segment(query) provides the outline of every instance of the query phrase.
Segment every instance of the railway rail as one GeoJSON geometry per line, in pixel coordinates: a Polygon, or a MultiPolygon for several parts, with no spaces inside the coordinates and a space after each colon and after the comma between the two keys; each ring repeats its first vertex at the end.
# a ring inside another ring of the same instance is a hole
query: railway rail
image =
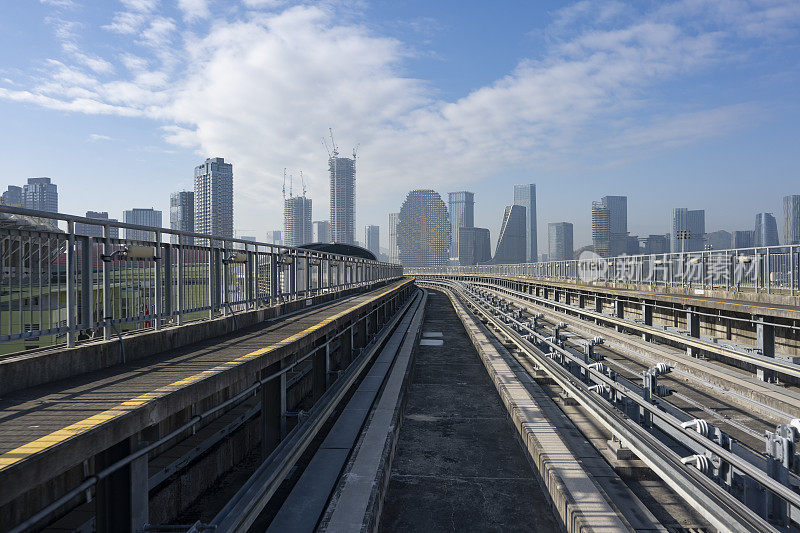
{"type": "MultiPolygon", "coordinates": [[[[566,324],[556,322],[551,333],[541,333],[545,325],[538,322],[539,313],[526,313],[523,306],[511,307],[509,293],[503,296],[480,285],[453,281],[418,281],[449,290],[517,348],[520,357],[524,357],[548,375],[592,416],[628,447],[672,489],[720,530],[763,531],[796,529],[800,496],[796,491],[797,479],[792,469],[794,465],[794,445],[797,435],[796,424],[782,424],[775,433],[767,435],[766,446],[772,453],[763,456],[742,445],[729,435],[702,419],[694,418],[664,400],[672,392],[657,379],[671,370],[670,365],[657,363],[639,376],[643,381],[639,386],[602,362],[604,357],[593,348],[602,342],[597,339],[574,339],[566,343],[561,336],[566,324]],[[583,351],[575,350],[576,340],[582,343],[583,351]]],[[[678,335],[641,324],[640,333],[665,334],[683,339],[678,335]]],[[[525,296],[527,306],[541,299],[520,292],[516,297],[525,296]]],[[[619,319],[603,315],[601,319],[614,327],[619,319]]],[[[710,347],[726,353],[731,350],[707,343],[710,347]]],[[[785,371],[795,371],[778,364],[785,371]]],[[[638,369],[624,374],[638,374],[638,369]]]]}

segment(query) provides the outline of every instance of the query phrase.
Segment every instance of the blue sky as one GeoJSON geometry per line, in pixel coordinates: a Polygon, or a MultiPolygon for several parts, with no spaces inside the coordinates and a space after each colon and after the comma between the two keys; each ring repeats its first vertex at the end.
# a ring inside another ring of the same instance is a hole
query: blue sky
{"type": "Polygon", "coordinates": [[[294,3],[277,0],[133,0],[98,2],[83,0],[7,0],[0,24],[0,141],[7,184],[20,184],[29,176],[51,176],[59,185],[61,211],[106,210],[120,218],[123,209],[152,206],[166,211],[170,191],[192,188],[192,167],[208,156],[221,156],[235,163],[235,226],[239,234],[263,236],[281,225],[280,189],[283,169],[306,176],[317,220],[327,218],[326,154],[320,140],[332,126],[343,153],[359,143],[357,225],[360,238],[365,224],[380,224],[385,243],[387,212],[398,210],[407,190],[432,187],[442,193],[465,189],[476,192],[476,223],[497,232],[514,183],[537,183],[541,250],[546,244],[546,222],[573,221],[576,247],[590,242],[590,203],[604,195],[628,194],[629,230],[634,234],[665,233],[671,207],[706,208],[707,231],[752,228],[756,212],[773,211],[780,221],[780,196],[800,193],[798,142],[800,138],[800,4],[795,0],[680,0],[673,2],[554,2],[376,1],[294,3]]]}

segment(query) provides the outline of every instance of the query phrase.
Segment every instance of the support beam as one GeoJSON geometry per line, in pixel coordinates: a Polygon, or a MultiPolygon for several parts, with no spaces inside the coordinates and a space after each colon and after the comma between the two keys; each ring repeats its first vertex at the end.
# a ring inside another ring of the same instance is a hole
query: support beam
{"type": "MultiPolygon", "coordinates": [[[[769,324],[765,324],[763,316],[755,317],[758,321],[756,325],[757,341],[757,346],[763,356],[773,358],[775,357],[775,341],[774,326],[769,324]]],[[[774,382],[776,378],[774,370],[757,369],[757,374],[758,378],[767,382],[774,382]]]]}
{"type": "MultiPolygon", "coordinates": [[[[97,533],[116,532],[140,532],[149,519],[149,506],[147,454],[124,466],[98,482],[95,502],[96,516],[96,529],[97,533]]],[[[132,438],[128,438],[97,455],[95,459],[95,470],[100,471],[124,458],[144,444],[132,445],[132,438]]]]}
{"type": "MultiPolygon", "coordinates": [[[[689,307],[686,313],[686,318],[687,330],[690,337],[696,338],[700,338],[700,316],[693,307],[689,307]]],[[[687,347],[687,355],[694,357],[699,357],[700,353],[699,349],[691,347],[687,347]]]]}
{"type": "MultiPolygon", "coordinates": [[[[648,326],[653,326],[653,305],[644,302],[641,304],[642,314],[642,319],[644,324],[648,326]]],[[[645,341],[651,341],[651,335],[647,333],[642,333],[642,339],[645,341]]]]}
{"type": "MultiPolygon", "coordinates": [[[[282,427],[285,427],[285,394],[286,386],[285,373],[279,378],[272,379],[261,388],[261,442],[262,458],[266,458],[280,442],[282,438],[282,427]]],[[[262,371],[261,379],[274,374],[281,369],[281,362],[276,362],[262,371]]]]}

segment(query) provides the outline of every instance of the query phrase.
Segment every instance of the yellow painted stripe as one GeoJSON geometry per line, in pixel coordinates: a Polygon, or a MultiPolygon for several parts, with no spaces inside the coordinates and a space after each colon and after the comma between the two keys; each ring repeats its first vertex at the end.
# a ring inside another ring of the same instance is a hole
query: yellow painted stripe
{"type": "Polygon", "coordinates": [[[199,373],[174,382],[161,388],[156,391],[143,394],[130,399],[112,408],[79,421],[0,455],[0,471],[30,456],[63,442],[68,439],[136,409],[153,400],[183,387],[224,371],[253,358],[261,356],[293,342],[317,330],[322,328],[358,308],[370,304],[403,285],[399,285],[382,292],[361,303],[352,306],[301,331],[264,348],[259,349],[199,373]]]}

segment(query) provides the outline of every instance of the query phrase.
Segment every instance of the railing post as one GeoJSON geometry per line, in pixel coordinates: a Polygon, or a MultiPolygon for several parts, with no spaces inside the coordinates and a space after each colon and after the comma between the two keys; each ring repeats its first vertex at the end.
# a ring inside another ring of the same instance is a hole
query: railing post
{"type": "Polygon", "coordinates": [[[94,274],[93,255],[93,239],[87,236],[82,239],[81,250],[82,254],[81,267],[81,307],[82,329],[91,329],[94,323],[93,316],[93,278],[94,274]]]}
{"type": "Polygon", "coordinates": [[[214,314],[215,290],[214,276],[215,254],[215,250],[213,246],[213,241],[209,238],[208,263],[208,270],[207,274],[208,282],[208,294],[209,314],[209,318],[213,320],[214,314]]]}
{"type": "Polygon", "coordinates": [[[269,266],[270,282],[270,297],[271,303],[277,303],[278,291],[278,280],[279,276],[277,271],[278,265],[277,257],[273,248],[270,251],[270,262],[269,266]]]}
{"type": "Polygon", "coordinates": [[[163,275],[164,279],[163,284],[163,317],[171,321],[174,314],[173,297],[173,288],[174,282],[172,252],[174,247],[169,243],[164,243],[163,248],[163,254],[164,258],[162,262],[163,266],[163,275]]]}
{"type": "Polygon", "coordinates": [[[155,231],[155,258],[154,262],[155,274],[155,281],[154,302],[152,307],[155,318],[154,322],[155,326],[155,330],[160,330],[162,325],[163,297],[163,290],[162,285],[163,279],[162,270],[164,262],[164,251],[161,246],[162,236],[162,231],[155,231]]]}
{"type": "MultiPolygon", "coordinates": [[[[66,293],[67,325],[68,329],[67,336],[67,347],[74,347],[76,335],[75,333],[76,323],[76,268],[74,222],[70,220],[67,222],[68,230],[66,256],[66,273],[67,277],[66,282],[66,293]]],[[[20,257],[22,254],[22,247],[20,244],[20,257]]],[[[18,275],[22,276],[21,271],[18,275]]],[[[22,297],[20,292],[20,299],[22,297]]]]}
{"type": "Polygon", "coordinates": [[[184,254],[183,235],[178,233],[177,265],[177,271],[176,300],[177,322],[178,326],[183,324],[183,311],[184,307],[183,303],[184,293],[184,282],[183,278],[184,274],[184,254]]]}
{"type": "MultiPolygon", "coordinates": [[[[103,317],[105,324],[103,328],[103,336],[104,340],[110,340],[112,336],[112,328],[110,322],[113,318],[113,313],[111,295],[111,261],[102,261],[102,284],[103,306],[103,317]]],[[[110,226],[106,223],[103,227],[103,253],[109,256],[112,252],[111,247],[110,230],[110,226]]]]}
{"type": "MultiPolygon", "coordinates": [[[[253,301],[254,289],[253,260],[254,256],[253,252],[246,250],[245,253],[247,257],[245,265],[245,287],[246,309],[252,309],[257,307],[256,302],[253,301]]],[[[254,292],[257,294],[257,287],[254,292]]]]}

